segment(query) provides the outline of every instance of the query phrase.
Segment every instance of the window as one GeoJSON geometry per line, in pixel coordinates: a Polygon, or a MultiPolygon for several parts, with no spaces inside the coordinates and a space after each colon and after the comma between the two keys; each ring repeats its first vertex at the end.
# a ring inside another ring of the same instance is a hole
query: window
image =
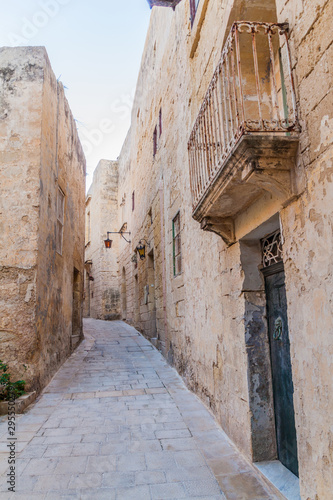
{"type": "Polygon", "coordinates": [[[156,125],[154,130],[153,137],[153,155],[155,158],[155,156],[157,152],[157,127],[156,125]]]}
{"type": "Polygon", "coordinates": [[[159,137],[161,136],[162,132],[162,108],[160,108],[159,113],[159,137]]]}
{"type": "Polygon", "coordinates": [[[132,196],[132,211],[134,211],[135,207],[135,191],[133,191],[132,196]]]}
{"type": "Polygon", "coordinates": [[[190,0],[190,8],[191,20],[191,24],[193,27],[195,17],[198,7],[199,1],[201,0],[190,0]]]}
{"type": "Polygon", "coordinates": [[[90,243],[91,239],[91,219],[90,212],[91,211],[87,212],[86,223],[86,245],[88,245],[90,243]]]}
{"type": "Polygon", "coordinates": [[[178,276],[182,272],[181,257],[181,246],[180,223],[180,213],[178,212],[172,222],[173,242],[173,268],[174,276],[178,276]]]}
{"type": "Polygon", "coordinates": [[[160,108],[158,122],[154,129],[153,136],[153,156],[154,158],[156,154],[159,146],[159,140],[162,134],[162,108],[160,108]]]}
{"type": "Polygon", "coordinates": [[[63,236],[64,218],[64,214],[65,196],[61,189],[58,186],[57,201],[57,215],[56,238],[56,251],[61,255],[62,255],[63,243],[63,236]]]}

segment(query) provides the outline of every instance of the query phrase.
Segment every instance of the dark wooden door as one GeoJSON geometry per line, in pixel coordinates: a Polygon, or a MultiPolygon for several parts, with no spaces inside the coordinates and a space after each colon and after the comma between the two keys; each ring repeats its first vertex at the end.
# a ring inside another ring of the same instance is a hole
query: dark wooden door
{"type": "Polygon", "coordinates": [[[265,273],[265,280],[267,303],[268,321],[273,387],[276,430],[278,457],[282,464],[298,476],[297,444],[293,400],[293,385],[290,352],[290,346],[287,313],[287,306],[285,284],[285,277],[283,269],[283,264],[282,265],[275,265],[267,269],[265,273]]]}

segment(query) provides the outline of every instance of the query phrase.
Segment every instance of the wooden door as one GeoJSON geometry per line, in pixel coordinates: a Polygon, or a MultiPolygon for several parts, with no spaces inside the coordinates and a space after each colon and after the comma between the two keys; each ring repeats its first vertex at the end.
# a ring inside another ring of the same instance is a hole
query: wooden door
{"type": "Polygon", "coordinates": [[[275,416],[278,457],[282,464],[298,476],[297,444],[295,422],[293,399],[293,386],[287,312],[287,307],[285,283],[285,277],[283,267],[283,262],[271,266],[264,270],[267,305],[267,313],[271,360],[274,401],[275,416]]]}

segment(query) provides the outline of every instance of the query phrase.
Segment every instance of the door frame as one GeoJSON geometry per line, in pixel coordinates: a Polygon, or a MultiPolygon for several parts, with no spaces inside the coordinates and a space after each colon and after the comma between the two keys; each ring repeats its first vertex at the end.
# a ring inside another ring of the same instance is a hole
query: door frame
{"type": "MultiPolygon", "coordinates": [[[[261,240],[267,235],[281,229],[279,214],[278,212],[269,219],[239,240],[240,259],[243,276],[242,293],[244,316],[244,325],[245,345],[247,360],[248,404],[249,404],[252,462],[260,462],[277,460],[277,450],[272,375],[267,313],[265,282],[263,272],[261,240]]],[[[284,265],[279,262],[278,266],[284,265]]]]}
{"type": "MultiPolygon", "coordinates": [[[[268,308],[269,298],[267,295],[267,286],[265,281],[266,306],[267,326],[267,330],[270,346],[270,355],[271,373],[273,389],[274,416],[275,418],[275,428],[276,426],[276,401],[277,395],[274,389],[274,371],[272,357],[272,342],[270,338],[269,327],[269,319],[268,308]]],[[[285,283],[285,272],[283,260],[264,268],[261,271],[265,279],[267,277],[273,276],[277,274],[283,273],[284,277],[284,283],[285,293],[287,294],[285,283]]],[[[295,407],[293,403],[294,422],[295,424],[296,442],[296,446],[298,450],[297,433],[295,418],[295,407]]],[[[289,351],[290,361],[290,372],[291,382],[293,386],[292,362],[291,357],[289,351]]],[[[276,434],[277,457],[279,460],[278,437],[278,432],[277,427],[275,430],[276,434]]],[[[287,318],[289,347],[290,346],[289,325],[287,309],[287,303],[286,308],[285,314],[287,318]]],[[[297,458],[297,470],[299,467],[298,456],[297,458]]],[[[282,464],[289,470],[290,470],[286,465],[282,464]]],[[[293,398],[294,390],[292,393],[292,400],[293,398]]],[[[297,473],[291,471],[294,475],[297,473]]],[[[298,471],[297,478],[299,475],[299,469],[298,471]]]]}

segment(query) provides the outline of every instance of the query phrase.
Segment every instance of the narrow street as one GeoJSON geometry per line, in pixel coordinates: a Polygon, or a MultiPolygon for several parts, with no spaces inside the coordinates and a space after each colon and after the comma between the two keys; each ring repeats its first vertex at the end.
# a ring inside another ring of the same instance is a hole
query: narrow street
{"type": "Polygon", "coordinates": [[[156,349],[133,328],[120,321],[110,322],[88,319],[85,323],[85,340],[63,366],[35,404],[23,415],[17,417],[17,433],[16,493],[8,493],[5,475],[8,469],[7,422],[4,416],[1,422],[1,499],[103,499],[189,499],[271,500],[277,497],[266,491],[251,466],[235,449],[204,406],[185,386],[181,379],[156,349]]]}

